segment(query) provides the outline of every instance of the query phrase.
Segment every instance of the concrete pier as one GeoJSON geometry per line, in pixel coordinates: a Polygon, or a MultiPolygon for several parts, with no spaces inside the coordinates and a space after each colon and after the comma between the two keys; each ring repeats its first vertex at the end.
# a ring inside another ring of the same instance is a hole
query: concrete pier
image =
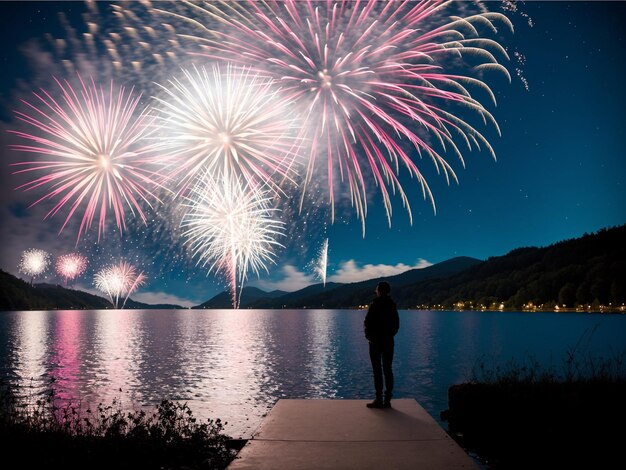
{"type": "Polygon", "coordinates": [[[447,434],[427,412],[413,399],[392,400],[392,409],[368,409],[364,400],[279,400],[255,433],[228,468],[232,470],[251,469],[399,469],[442,470],[466,469],[477,470],[478,466],[447,434]]]}

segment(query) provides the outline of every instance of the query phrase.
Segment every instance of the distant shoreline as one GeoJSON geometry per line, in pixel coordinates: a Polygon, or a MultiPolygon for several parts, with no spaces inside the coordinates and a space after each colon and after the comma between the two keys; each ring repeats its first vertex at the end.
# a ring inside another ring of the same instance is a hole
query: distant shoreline
{"type": "Polygon", "coordinates": [[[451,308],[425,308],[405,309],[408,310],[426,310],[435,311],[478,312],[509,312],[532,313],[612,313],[626,313],[626,307],[620,306],[616,307],[593,308],[589,309],[585,308],[535,308],[531,309],[507,308],[502,309],[498,308],[469,308],[465,309],[451,308]]]}
{"type": "MultiPolygon", "coordinates": [[[[502,309],[498,308],[469,308],[461,309],[457,308],[429,307],[406,308],[398,308],[402,311],[434,311],[457,312],[484,312],[549,313],[578,313],[601,314],[626,314],[626,307],[622,306],[618,307],[608,307],[595,309],[571,308],[539,308],[529,309],[507,308],[502,309]]],[[[196,308],[192,307],[170,308],[141,308],[127,307],[123,309],[103,308],[61,308],[47,309],[35,308],[31,309],[7,310],[2,309],[0,312],[39,311],[92,311],[96,310],[119,311],[123,310],[131,312],[141,310],[159,311],[168,310],[188,310],[192,311],[215,310],[231,310],[233,309],[213,308],[196,308]]],[[[366,310],[367,307],[362,307],[320,308],[295,307],[283,308],[244,308],[238,310],[304,310],[366,310]]]]}

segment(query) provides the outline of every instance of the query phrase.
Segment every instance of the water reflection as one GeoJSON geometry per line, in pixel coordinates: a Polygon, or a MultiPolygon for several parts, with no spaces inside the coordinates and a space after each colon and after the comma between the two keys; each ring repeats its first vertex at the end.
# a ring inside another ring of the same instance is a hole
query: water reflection
{"type": "MultiPolygon", "coordinates": [[[[125,312],[120,310],[111,311],[101,310],[93,312],[93,321],[85,321],[85,328],[92,328],[91,341],[84,341],[85,359],[89,364],[89,371],[85,378],[85,393],[93,400],[109,402],[115,399],[123,398],[128,402],[136,401],[135,387],[138,383],[137,375],[140,368],[137,363],[140,357],[137,353],[142,350],[141,337],[135,334],[136,320],[125,312]]],[[[87,314],[85,319],[90,319],[87,314]]]]}
{"type": "MultiPolygon", "coordinates": [[[[70,400],[78,395],[80,391],[76,389],[78,382],[79,371],[81,363],[80,350],[81,339],[80,312],[74,311],[60,311],[54,313],[50,320],[51,326],[50,345],[47,362],[51,366],[48,374],[55,382],[56,396],[62,400],[70,400]]],[[[42,346],[47,344],[42,341],[42,346]]]]}
{"type": "MultiPolygon", "coordinates": [[[[185,400],[199,418],[218,417],[229,422],[226,430],[234,436],[249,437],[279,398],[372,398],[373,387],[366,342],[363,336],[364,311],[298,310],[244,310],[116,311],[93,311],[5,312],[0,316],[0,369],[4,378],[22,396],[45,393],[52,385],[60,398],[88,404],[120,398],[125,407],[153,406],[163,399],[185,400]]],[[[590,353],[602,354],[626,349],[626,317],[617,315],[571,315],[485,312],[419,312],[401,312],[401,328],[397,337],[394,367],[396,378],[396,397],[414,397],[436,418],[447,405],[447,390],[450,385],[467,379],[474,365],[486,358],[524,359],[531,355],[541,362],[557,361],[586,334],[585,346],[590,353]]]]}
{"type": "Polygon", "coordinates": [[[310,398],[335,398],[338,392],[337,387],[337,373],[338,369],[336,349],[337,334],[335,321],[337,316],[328,311],[321,310],[305,312],[304,325],[306,335],[306,369],[307,387],[310,391],[310,398]]]}
{"type": "Polygon", "coordinates": [[[13,340],[15,346],[9,358],[12,362],[8,368],[13,372],[12,376],[17,386],[19,396],[39,395],[45,392],[48,382],[46,375],[48,364],[47,350],[49,345],[46,339],[50,324],[47,320],[45,312],[25,312],[18,319],[13,329],[15,336],[13,340]]]}

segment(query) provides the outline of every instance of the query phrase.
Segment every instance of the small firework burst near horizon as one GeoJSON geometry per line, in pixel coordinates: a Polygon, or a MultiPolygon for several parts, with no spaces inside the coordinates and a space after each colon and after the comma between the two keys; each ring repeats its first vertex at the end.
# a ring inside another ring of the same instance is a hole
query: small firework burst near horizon
{"type": "Polygon", "coordinates": [[[24,274],[31,277],[31,285],[32,285],[34,278],[44,273],[48,267],[50,258],[50,254],[43,250],[34,248],[23,251],[20,263],[18,267],[19,271],[24,274]]]}
{"type": "Polygon", "coordinates": [[[484,5],[472,12],[469,3],[432,0],[406,2],[350,1],[262,1],[189,3],[188,15],[158,4],[152,10],[155,14],[185,22],[196,32],[179,34],[180,39],[195,41],[201,54],[213,60],[228,61],[276,79],[286,94],[299,104],[304,119],[301,136],[308,143],[306,171],[303,188],[323,172],[328,182],[327,192],[333,220],[336,195],[349,196],[364,233],[367,211],[367,192],[373,184],[381,194],[390,226],[392,211],[391,194],[398,193],[412,223],[409,200],[399,179],[401,166],[418,181],[423,197],[431,201],[434,210],[434,199],[419,161],[425,157],[431,160],[438,174],[443,174],[448,182],[458,180],[450,161],[450,154],[464,163],[461,144],[468,150],[485,148],[495,159],[495,154],[488,140],[468,119],[473,115],[481,124],[490,125],[499,133],[495,118],[475,95],[481,94],[495,102],[495,95],[482,77],[493,72],[501,72],[510,82],[511,76],[499,60],[509,60],[507,52],[498,41],[484,35],[498,36],[500,24],[513,31],[513,25],[504,14],[487,11],[484,5]]]}
{"type": "Polygon", "coordinates": [[[193,258],[197,258],[196,264],[208,269],[207,275],[212,272],[221,272],[227,277],[233,308],[239,308],[241,293],[249,271],[259,275],[261,270],[268,271],[266,263],[274,263],[275,249],[282,246],[276,239],[283,236],[283,223],[275,217],[277,209],[272,208],[268,190],[245,183],[240,177],[232,175],[215,175],[206,171],[203,177],[198,179],[186,199],[187,212],[183,217],[181,225],[193,258]]]}
{"type": "Polygon", "coordinates": [[[322,244],[317,254],[316,258],[311,261],[311,265],[314,273],[319,280],[323,282],[324,288],[326,283],[328,262],[328,256],[329,240],[327,237],[322,244]]]}
{"type": "Polygon", "coordinates": [[[145,112],[140,112],[138,106],[141,95],[134,94],[132,88],[128,93],[123,86],[116,90],[112,81],[108,88],[98,87],[93,79],[88,84],[78,75],[79,87],[73,88],[69,81],[55,80],[60,96],[56,98],[48,91],[33,92],[34,104],[23,100],[24,111],[15,111],[15,116],[31,130],[27,132],[15,130],[8,131],[28,143],[11,145],[13,149],[23,154],[34,155],[33,160],[14,163],[19,169],[13,173],[33,175],[31,179],[17,188],[27,192],[45,187],[44,195],[35,200],[30,207],[52,199],[56,201],[44,218],[53,217],[64,209],[67,214],[59,232],[63,231],[74,216],[81,217],[76,244],[97,218],[98,240],[104,232],[108,214],[111,210],[120,233],[125,229],[127,216],[138,217],[145,223],[147,219],[142,207],[144,203],[151,207],[157,199],[152,190],[158,186],[156,173],[149,168],[147,156],[152,149],[145,139],[154,130],[153,119],[145,112]]]}
{"type": "Polygon", "coordinates": [[[146,277],[142,271],[138,272],[136,268],[128,262],[122,261],[115,265],[109,266],[104,268],[97,273],[94,278],[94,284],[97,289],[106,294],[115,309],[121,308],[123,309],[127,300],[141,285],[145,284],[146,277]],[[122,303],[120,307],[120,300],[122,303]]]}
{"type": "Polygon", "coordinates": [[[233,174],[243,179],[248,186],[268,186],[277,189],[280,181],[289,178],[298,150],[295,128],[297,121],[291,101],[282,95],[272,79],[262,78],[248,69],[228,65],[223,68],[216,64],[209,70],[202,67],[182,71],[182,76],[171,80],[162,89],[161,97],[155,97],[158,116],[165,134],[160,136],[162,152],[158,157],[159,164],[164,164],[169,178],[179,179],[180,192],[184,192],[198,176],[208,172],[214,174],[233,174]]]}
{"type": "Polygon", "coordinates": [[[58,275],[63,278],[65,285],[67,286],[69,282],[73,281],[82,274],[83,274],[87,267],[88,262],[86,257],[84,255],[77,253],[67,253],[69,254],[62,255],[57,258],[55,267],[58,275]]]}

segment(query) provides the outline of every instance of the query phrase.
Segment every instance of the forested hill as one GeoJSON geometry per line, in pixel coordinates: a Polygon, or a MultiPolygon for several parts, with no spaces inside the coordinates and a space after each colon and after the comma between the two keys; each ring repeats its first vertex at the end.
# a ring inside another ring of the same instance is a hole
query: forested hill
{"type": "Polygon", "coordinates": [[[460,302],[464,302],[466,307],[471,303],[473,307],[493,307],[502,303],[507,308],[522,308],[530,303],[548,308],[557,305],[571,308],[581,305],[596,307],[610,304],[614,307],[626,302],[626,225],[584,235],[580,238],[563,241],[543,248],[530,247],[516,249],[503,256],[491,258],[454,275],[445,278],[429,279],[396,289],[393,293],[399,305],[405,308],[414,308],[421,305],[429,306],[442,305],[449,308],[460,302]]]}
{"type": "MultiPolygon", "coordinates": [[[[41,310],[64,309],[103,309],[112,308],[111,303],[105,298],[85,292],[50,284],[36,284],[32,286],[28,283],[0,269],[0,310],[41,310]]],[[[124,308],[139,309],[167,309],[174,308],[179,309],[183,307],[176,305],[151,305],[134,301],[129,298],[124,308]]]]}
{"type": "Polygon", "coordinates": [[[32,285],[10,274],[0,270],[0,310],[37,310],[60,309],[97,309],[110,308],[111,304],[104,298],[84,292],[46,284],[32,285]]]}

